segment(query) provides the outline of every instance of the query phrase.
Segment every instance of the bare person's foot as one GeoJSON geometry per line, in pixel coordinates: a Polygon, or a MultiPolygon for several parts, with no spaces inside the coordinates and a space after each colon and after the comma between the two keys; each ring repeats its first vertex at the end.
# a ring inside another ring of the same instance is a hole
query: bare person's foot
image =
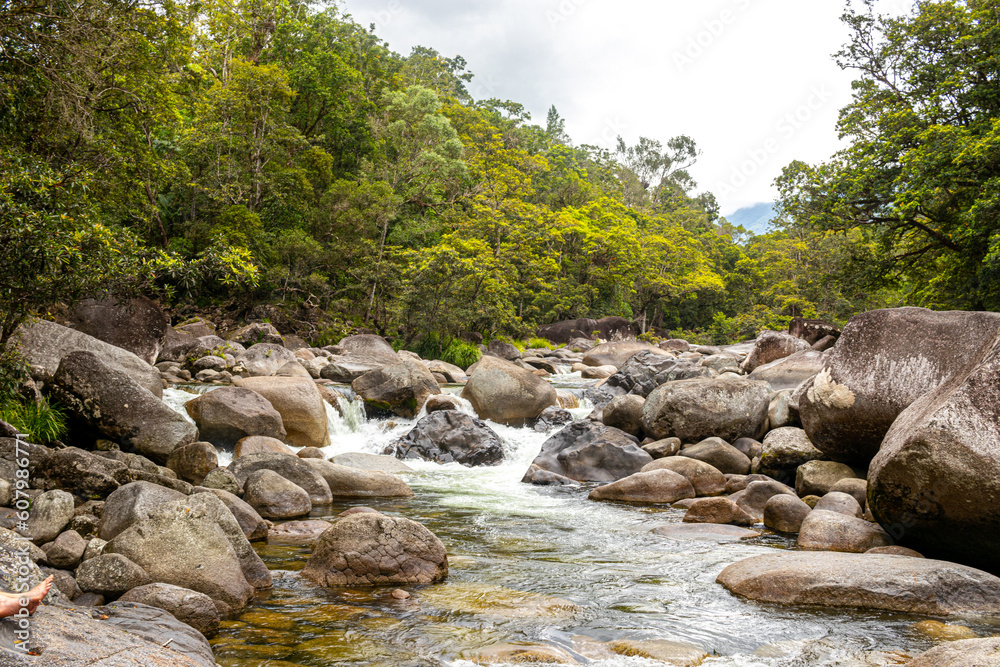
{"type": "Polygon", "coordinates": [[[27,592],[21,595],[13,594],[7,594],[0,596],[0,618],[12,616],[20,612],[26,606],[29,614],[34,612],[44,598],[50,591],[54,577],[50,576],[41,583],[27,592]]]}

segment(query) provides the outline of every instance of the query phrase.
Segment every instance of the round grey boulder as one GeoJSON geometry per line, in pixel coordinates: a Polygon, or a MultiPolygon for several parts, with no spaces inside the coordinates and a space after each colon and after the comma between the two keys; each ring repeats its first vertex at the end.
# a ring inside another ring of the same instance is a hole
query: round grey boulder
{"type": "Polygon", "coordinates": [[[306,515],[313,509],[308,493],[300,487],[271,470],[262,469],[254,472],[248,477],[245,486],[244,500],[265,519],[287,519],[306,515]]]}

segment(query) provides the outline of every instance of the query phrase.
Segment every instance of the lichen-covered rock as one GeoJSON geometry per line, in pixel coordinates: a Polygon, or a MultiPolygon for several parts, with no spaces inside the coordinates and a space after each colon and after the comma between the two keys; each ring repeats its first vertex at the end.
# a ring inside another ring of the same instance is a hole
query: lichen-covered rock
{"type": "Polygon", "coordinates": [[[76,580],[82,591],[96,593],[109,598],[116,598],[130,589],[150,583],[149,575],[138,565],[120,554],[112,553],[99,555],[84,562],[76,571],[76,580]]]}
{"type": "Polygon", "coordinates": [[[40,545],[54,540],[74,516],[74,500],[72,495],[60,490],[53,490],[38,495],[31,501],[30,514],[27,524],[28,528],[27,535],[36,544],[40,545]]]}
{"type": "Polygon", "coordinates": [[[185,495],[177,491],[145,481],[137,481],[122,486],[110,495],[104,503],[99,532],[100,538],[107,541],[112,539],[135,523],[147,517],[150,511],[162,504],[184,499],[185,495]]]}
{"type": "Polygon", "coordinates": [[[765,428],[771,390],[766,383],[739,378],[681,380],[662,385],[650,394],[643,409],[643,430],[648,436],[659,439],[677,437],[684,441],[695,442],[714,436],[730,442],[743,437],[758,437],[765,428]]]}
{"type": "Polygon", "coordinates": [[[319,538],[303,571],[304,576],[324,586],[372,586],[433,583],[444,579],[448,573],[448,562],[445,547],[436,536],[419,523],[400,517],[391,517],[376,513],[357,513],[340,519],[319,538]]]}
{"type": "Polygon", "coordinates": [[[806,433],[803,429],[792,427],[783,427],[770,431],[764,438],[758,469],[753,471],[780,479],[789,478],[790,483],[794,478],[795,471],[802,465],[810,461],[824,459],[825,455],[813,446],[806,433]]]}
{"type": "Polygon", "coordinates": [[[642,437],[642,413],[646,398],[632,394],[615,397],[603,408],[602,420],[605,425],[617,428],[633,436],[642,437]]]}

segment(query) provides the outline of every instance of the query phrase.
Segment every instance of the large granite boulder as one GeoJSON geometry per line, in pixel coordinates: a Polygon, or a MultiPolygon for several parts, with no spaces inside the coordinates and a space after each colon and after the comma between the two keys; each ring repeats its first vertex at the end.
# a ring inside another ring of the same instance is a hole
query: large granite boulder
{"type": "Polygon", "coordinates": [[[94,352],[78,351],[64,356],[53,378],[50,394],[67,409],[75,426],[92,436],[102,436],[129,447],[160,464],[164,464],[176,447],[198,441],[198,429],[123,372],[106,365],[94,352]]]}
{"type": "Polygon", "coordinates": [[[607,426],[618,428],[632,436],[642,437],[642,412],[645,400],[642,396],[627,394],[613,399],[603,408],[601,420],[607,426]]]}
{"type": "Polygon", "coordinates": [[[726,491],[727,480],[724,474],[710,464],[691,458],[680,456],[668,456],[648,463],[642,468],[642,472],[646,472],[658,470],[667,470],[678,473],[690,481],[698,497],[715,496],[722,494],[726,491]]]}
{"type": "Polygon", "coordinates": [[[421,524],[405,518],[366,512],[348,515],[340,519],[320,536],[301,574],[323,586],[371,586],[429,584],[442,580],[448,575],[448,562],[445,547],[438,538],[421,524]]]}
{"type": "Polygon", "coordinates": [[[421,459],[443,463],[457,462],[467,466],[496,465],[504,459],[504,446],[498,435],[482,421],[461,412],[450,410],[431,413],[419,421],[401,440],[387,448],[385,453],[393,455],[400,459],[421,459]]]}
{"type": "Polygon", "coordinates": [[[1000,578],[966,566],[936,560],[872,554],[785,551],[746,559],[725,568],[716,581],[734,594],[761,602],[795,605],[814,605],[828,607],[847,607],[939,616],[1000,613],[1000,578]]]}
{"type": "Polygon", "coordinates": [[[601,344],[591,349],[584,356],[582,364],[593,367],[610,366],[621,368],[636,354],[640,352],[645,352],[654,355],[674,358],[672,353],[644,342],[634,341],[615,341],[601,344]]]}
{"type": "Polygon", "coordinates": [[[522,354],[513,344],[500,340],[495,339],[490,341],[487,346],[486,355],[500,358],[509,361],[516,361],[522,358],[522,354]]]}
{"type": "Polygon", "coordinates": [[[267,539],[269,534],[268,524],[252,506],[234,494],[225,490],[202,487],[196,487],[195,492],[208,492],[216,495],[230,511],[233,515],[247,539],[252,542],[267,539]]]}
{"type": "Polygon", "coordinates": [[[83,665],[174,667],[216,667],[211,647],[200,633],[165,611],[142,604],[121,601],[102,607],[83,607],[41,606],[31,617],[31,629],[27,649],[14,647],[19,618],[10,617],[0,621],[0,664],[12,667],[79,667],[83,665]]]}
{"type": "Polygon", "coordinates": [[[300,487],[273,471],[265,469],[261,469],[252,473],[246,481],[244,499],[262,518],[275,520],[288,519],[305,516],[311,512],[312,506],[308,493],[300,487]]]}
{"type": "Polygon", "coordinates": [[[239,355],[237,359],[251,376],[262,377],[274,376],[281,368],[290,363],[297,363],[297,358],[293,352],[280,345],[269,343],[257,343],[239,355]]]}
{"type": "Polygon", "coordinates": [[[747,373],[751,373],[759,367],[790,356],[796,353],[811,350],[811,344],[802,339],[783,332],[765,330],[760,334],[752,350],[743,363],[742,368],[747,373]]]}
{"type": "Polygon", "coordinates": [[[695,491],[691,483],[686,477],[670,470],[661,469],[644,472],[639,472],[619,480],[592,490],[588,497],[592,500],[599,500],[649,504],[667,504],[690,498],[696,498],[695,491]]]}
{"type": "Polygon", "coordinates": [[[771,391],[766,383],[739,378],[724,377],[713,379],[694,379],[671,382],[661,386],[650,394],[643,409],[643,430],[647,435],[656,439],[675,437],[687,442],[698,441],[715,436],[731,442],[744,437],[756,438],[760,436],[766,425],[771,391]]]}
{"type": "Polygon", "coordinates": [[[172,584],[204,593],[235,611],[245,606],[257,589],[271,587],[271,576],[266,567],[254,551],[233,515],[217,497],[210,493],[199,493],[180,500],[164,503],[149,511],[147,516],[119,534],[104,547],[104,554],[121,554],[144,569],[153,581],[172,584]]]}
{"type": "Polygon", "coordinates": [[[823,352],[808,350],[795,353],[791,355],[766,364],[757,366],[754,371],[749,374],[749,379],[768,382],[772,391],[794,390],[804,382],[813,378],[822,371],[825,357],[823,352]]]}
{"type": "Polygon", "coordinates": [[[161,308],[145,296],[123,301],[112,298],[101,300],[86,299],[77,304],[70,312],[68,319],[75,329],[107,343],[131,352],[150,365],[155,364],[169,325],[169,319],[161,308]]]}
{"type": "Polygon", "coordinates": [[[485,356],[477,363],[475,369],[463,390],[461,396],[470,402],[480,418],[504,424],[521,425],[536,419],[545,408],[559,404],[555,388],[528,370],[496,357],[485,356]]]}
{"type": "Polygon", "coordinates": [[[87,500],[96,497],[105,497],[119,487],[132,481],[128,467],[122,462],[105,458],[75,447],[69,447],[62,449],[45,451],[43,456],[39,456],[32,452],[29,457],[33,465],[32,476],[33,483],[39,488],[66,490],[82,500],[87,500]]]}
{"type": "Polygon", "coordinates": [[[980,639],[968,639],[948,642],[924,653],[907,663],[907,667],[1000,667],[1000,637],[991,637],[980,639]]]}
{"type": "Polygon", "coordinates": [[[109,541],[134,524],[148,517],[150,511],[163,504],[185,499],[185,495],[175,490],[145,481],[136,481],[122,486],[108,496],[103,507],[99,531],[99,538],[109,541]]]}
{"type": "Polygon", "coordinates": [[[139,385],[158,397],[162,396],[162,385],[159,372],[136,354],[78,331],[45,320],[36,320],[20,327],[13,339],[19,345],[21,353],[29,365],[41,372],[46,383],[56,373],[63,358],[69,353],[79,351],[92,352],[108,367],[126,375],[139,385]]]}
{"type": "Polygon", "coordinates": [[[860,553],[864,553],[874,548],[890,546],[894,542],[878,525],[865,520],[838,512],[824,510],[818,506],[806,516],[800,527],[797,544],[801,549],[860,553]]]}
{"type": "Polygon", "coordinates": [[[310,378],[288,377],[253,377],[234,380],[236,386],[254,391],[264,397],[281,416],[286,433],[285,443],[299,447],[325,447],[330,444],[328,423],[325,404],[321,394],[315,383],[310,378]]]}
{"type": "Polygon", "coordinates": [[[613,482],[641,471],[644,466],[653,461],[652,457],[638,446],[633,438],[617,429],[589,421],[579,421],[571,424],[544,442],[539,454],[532,463],[539,468],[577,481],[588,482],[613,482]]]}
{"type": "Polygon", "coordinates": [[[304,459],[279,453],[263,453],[244,456],[236,459],[230,464],[229,468],[240,486],[244,486],[251,475],[259,470],[271,470],[305,490],[313,505],[327,505],[332,503],[331,489],[325,480],[309,463],[310,459],[304,459]]]}
{"type": "Polygon", "coordinates": [[[243,438],[250,436],[265,436],[281,440],[287,436],[281,416],[268,400],[256,392],[243,387],[220,387],[185,403],[184,408],[198,426],[201,438],[219,447],[232,448],[243,438]]]}
{"type": "Polygon", "coordinates": [[[83,592],[95,593],[110,598],[116,598],[130,589],[150,583],[149,575],[138,565],[120,554],[110,553],[103,553],[85,561],[76,571],[75,575],[78,585],[83,592]]]}
{"type": "Polygon", "coordinates": [[[895,538],[921,552],[977,565],[992,571],[1000,571],[1000,476],[1000,345],[999,341],[986,355],[982,362],[951,378],[916,401],[896,419],[885,438],[880,451],[870,465],[868,498],[873,515],[895,538]]]}
{"type": "Polygon", "coordinates": [[[165,583],[151,583],[133,588],[119,598],[119,602],[134,602],[158,608],[167,612],[183,623],[189,625],[211,639],[217,632],[220,624],[219,613],[212,599],[203,593],[165,583]]]}
{"type": "Polygon", "coordinates": [[[370,371],[399,363],[401,359],[389,343],[379,336],[367,334],[345,337],[337,345],[326,348],[332,355],[330,363],[323,367],[320,372],[322,378],[340,382],[350,383],[370,371]]]}
{"type": "Polygon", "coordinates": [[[409,486],[396,475],[380,470],[365,470],[320,459],[302,459],[327,482],[334,499],[381,498],[395,498],[410,497],[414,495],[409,486]]]}
{"type": "Polygon", "coordinates": [[[984,358],[1000,334],[1000,313],[970,312],[935,312],[918,308],[902,308],[868,312],[852,317],[835,347],[829,351],[823,369],[799,399],[800,420],[814,445],[832,459],[847,463],[866,464],[876,455],[890,427],[900,414],[915,401],[984,358]]]}
{"type": "Polygon", "coordinates": [[[413,418],[421,411],[428,398],[441,393],[439,385],[427,367],[418,361],[400,360],[398,363],[373,370],[354,380],[352,384],[353,390],[364,399],[367,405],[378,410],[390,411],[404,418],[413,418]]]}

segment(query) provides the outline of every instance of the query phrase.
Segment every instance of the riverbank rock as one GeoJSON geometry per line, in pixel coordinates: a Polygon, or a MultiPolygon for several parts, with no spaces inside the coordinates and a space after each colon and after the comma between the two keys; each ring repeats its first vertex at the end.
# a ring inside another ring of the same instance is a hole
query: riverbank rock
{"type": "Polygon", "coordinates": [[[344,337],[337,345],[323,348],[331,353],[330,363],[321,369],[321,377],[337,382],[350,383],[370,371],[399,363],[401,358],[393,349],[391,345],[379,336],[367,334],[344,337]]]}
{"type": "Polygon", "coordinates": [[[70,311],[68,318],[73,328],[97,339],[131,352],[150,365],[155,364],[170,320],[160,307],[145,296],[122,301],[112,298],[102,300],[84,299],[70,311]]]}
{"type": "Polygon", "coordinates": [[[371,586],[417,584],[428,584],[443,580],[448,575],[448,565],[445,547],[436,536],[419,523],[400,517],[391,517],[376,513],[358,513],[340,519],[318,539],[302,574],[318,584],[328,586],[371,586]]]}
{"type": "Polygon", "coordinates": [[[218,451],[210,442],[196,442],[176,448],[166,462],[166,467],[175,472],[180,479],[195,484],[200,484],[209,472],[218,467],[218,451]]]}
{"type": "MultiPolygon", "coordinates": [[[[71,414],[71,421],[88,434],[102,436],[126,446],[162,465],[176,448],[199,440],[197,428],[124,373],[106,365],[92,352],[72,352],[64,356],[54,376],[50,393],[71,414]]],[[[84,432],[78,437],[87,437],[84,432]]]]}
{"type": "Polygon", "coordinates": [[[241,439],[250,436],[264,436],[281,440],[287,436],[281,416],[263,396],[249,389],[240,387],[221,387],[185,403],[184,408],[198,426],[201,438],[219,447],[234,448],[241,439]]]}
{"type": "Polygon", "coordinates": [[[892,539],[876,524],[841,513],[824,510],[818,506],[806,516],[800,527],[797,544],[801,549],[858,553],[864,553],[874,548],[889,546],[893,543],[892,539]]]}
{"type": "Polygon", "coordinates": [[[147,518],[149,512],[162,504],[185,499],[185,495],[175,490],[145,481],[136,481],[122,486],[107,497],[102,510],[99,532],[99,538],[109,541],[137,522],[147,518]]]}
{"type": "Polygon", "coordinates": [[[633,439],[621,431],[601,424],[587,421],[579,421],[571,424],[544,442],[540,452],[533,463],[540,468],[576,481],[599,482],[612,482],[636,473],[653,460],[649,454],[640,449],[633,439]]]}
{"type": "Polygon", "coordinates": [[[755,518],[746,512],[730,499],[723,497],[713,497],[711,498],[701,498],[694,501],[687,510],[683,519],[684,523],[698,523],[727,524],[741,526],[752,526],[756,522],[755,518]]]}
{"type": "Polygon", "coordinates": [[[941,616],[956,614],[995,614],[1000,612],[1000,578],[969,567],[941,561],[884,555],[825,552],[784,552],[745,559],[725,568],[716,581],[734,594],[761,602],[796,605],[816,605],[832,607],[847,607],[941,616]]]}
{"type": "Polygon", "coordinates": [[[639,437],[642,435],[642,413],[646,398],[632,394],[617,397],[612,400],[603,408],[602,421],[605,425],[617,428],[631,435],[639,437]]]}
{"type": "Polygon", "coordinates": [[[412,418],[416,416],[430,397],[441,393],[440,388],[430,371],[420,361],[402,360],[395,364],[371,371],[353,381],[351,388],[373,408],[390,411],[404,418],[412,418]]]}
{"type": "Polygon", "coordinates": [[[452,410],[432,413],[420,420],[401,440],[387,448],[385,452],[401,459],[415,458],[444,463],[456,462],[466,466],[497,465],[504,459],[504,446],[497,434],[482,421],[460,412],[452,410]]]}
{"type": "Polygon", "coordinates": [[[242,609],[257,589],[271,587],[270,572],[253,550],[233,515],[217,497],[209,493],[200,493],[180,500],[161,504],[149,512],[148,516],[119,534],[104,547],[103,554],[121,554],[144,569],[154,582],[168,583],[201,592],[235,610],[242,609]]]}
{"type": "Polygon", "coordinates": [[[777,494],[768,499],[764,506],[763,521],[765,527],[778,532],[787,533],[798,533],[803,522],[812,510],[804,501],[791,495],[777,494]]]}
{"type": "Polygon", "coordinates": [[[329,459],[331,463],[356,469],[392,473],[413,473],[413,469],[394,457],[385,455],[380,455],[358,452],[350,452],[343,454],[337,455],[329,459]]]}
{"type": "Polygon", "coordinates": [[[247,373],[253,377],[262,377],[275,376],[281,368],[290,363],[297,363],[297,358],[294,353],[283,346],[269,343],[256,343],[237,356],[237,361],[245,368],[247,373]]]}
{"type": "Polygon", "coordinates": [[[720,438],[712,437],[690,446],[682,448],[679,453],[680,456],[696,459],[709,464],[724,474],[735,474],[744,475],[749,474],[751,467],[751,460],[742,452],[720,438]]]}
{"type": "Polygon", "coordinates": [[[273,453],[263,453],[239,457],[232,462],[229,468],[240,486],[244,486],[251,475],[259,470],[271,470],[306,491],[313,505],[327,505],[333,502],[330,488],[326,481],[309,463],[312,459],[301,459],[297,457],[273,453]]]}
{"type": "Polygon", "coordinates": [[[856,479],[857,477],[853,470],[848,465],[830,461],[813,460],[805,463],[797,468],[796,473],[795,489],[799,496],[814,495],[823,496],[832,490],[837,483],[845,479],[856,479]]]}
{"type": "Polygon", "coordinates": [[[709,369],[691,360],[680,360],[670,356],[644,349],[632,355],[618,371],[613,371],[605,386],[619,389],[623,393],[633,394],[645,398],[656,388],[668,382],[679,380],[711,376],[709,369]]]}
{"type": "Polygon", "coordinates": [[[742,365],[744,372],[749,373],[764,365],[790,356],[795,353],[810,350],[811,344],[802,339],[783,332],[765,330],[759,335],[753,348],[742,365]]]}
{"type": "Polygon", "coordinates": [[[673,358],[672,354],[667,351],[643,342],[633,341],[622,341],[620,342],[610,342],[601,344],[589,350],[584,356],[582,363],[587,366],[595,367],[608,366],[613,366],[620,369],[637,353],[644,352],[654,355],[673,358]]]}
{"type": "Polygon", "coordinates": [[[825,455],[813,446],[804,430],[796,427],[783,427],[770,431],[764,438],[758,469],[753,471],[779,479],[787,479],[791,483],[794,479],[798,468],[810,461],[824,459],[825,455]]]}
{"type": "Polygon", "coordinates": [[[877,453],[892,423],[912,403],[986,355],[1000,334],[1000,313],[936,312],[918,308],[900,308],[867,312],[851,318],[834,348],[829,352],[822,371],[803,394],[799,405],[801,421],[814,445],[831,459],[848,463],[867,464],[877,453]]]}
{"type": "Polygon", "coordinates": [[[658,439],[677,437],[684,441],[698,441],[715,436],[730,442],[743,437],[758,438],[766,424],[771,391],[766,383],[737,378],[680,380],[662,385],[650,394],[643,409],[643,431],[651,437],[658,439]]]}
{"type": "Polygon", "coordinates": [[[640,472],[592,490],[589,495],[588,499],[650,504],[669,504],[685,498],[695,498],[695,490],[688,479],[677,473],[667,470],[655,470],[648,472],[640,472]]]}
{"type": "Polygon", "coordinates": [[[872,462],[869,471],[869,498],[873,516],[890,532],[921,552],[977,565],[993,571],[1000,569],[1000,509],[994,499],[1000,499],[1000,347],[998,342],[983,362],[959,373],[915,402],[899,416],[884,439],[881,450],[872,462]]]}
{"type": "Polygon", "coordinates": [[[233,460],[255,454],[273,453],[292,456],[296,455],[295,451],[278,439],[266,436],[249,436],[239,440],[236,444],[233,451],[233,460]]]}
{"type": "Polygon", "coordinates": [[[409,486],[397,476],[384,471],[360,469],[317,459],[306,459],[305,462],[326,481],[334,499],[389,497],[410,497],[414,495],[409,486]]]}
{"type": "Polygon", "coordinates": [[[75,574],[77,583],[83,592],[97,593],[107,598],[116,598],[133,588],[150,583],[149,575],[138,565],[120,554],[111,553],[98,555],[84,562],[77,570],[75,574]]]}
{"type": "Polygon", "coordinates": [[[308,493],[300,487],[289,481],[277,473],[265,468],[254,472],[246,479],[244,499],[264,519],[289,519],[307,515],[313,509],[308,493]]]}
{"type": "MultiPolygon", "coordinates": [[[[57,450],[45,450],[41,448],[28,454],[34,467],[32,471],[34,485],[44,489],[60,489],[72,493],[83,501],[94,497],[105,497],[119,487],[130,482],[132,478],[126,465],[118,461],[104,458],[73,446],[57,450]]],[[[0,438],[0,450],[4,449],[2,443],[7,442],[12,444],[13,440],[4,441],[0,438]]],[[[14,481],[12,469],[10,481],[14,481]]],[[[13,457],[13,446],[10,451],[13,457]]]]}
{"type": "Polygon", "coordinates": [[[203,487],[195,487],[195,493],[208,492],[213,494],[220,499],[233,515],[247,540],[252,542],[267,539],[269,534],[268,523],[246,502],[230,492],[220,489],[215,489],[203,487]]]}
{"type": "Polygon", "coordinates": [[[281,377],[254,377],[234,380],[236,386],[254,391],[266,399],[281,416],[286,433],[285,442],[290,445],[300,447],[324,447],[330,444],[325,404],[321,395],[314,382],[307,378],[281,377]]]}
{"type": "Polygon", "coordinates": [[[58,490],[51,490],[38,495],[31,500],[30,513],[27,523],[28,528],[27,535],[35,544],[40,545],[51,541],[59,535],[74,516],[74,500],[72,495],[64,491],[58,490]]]}
{"type": "Polygon", "coordinates": [[[967,639],[948,643],[925,652],[913,660],[907,663],[907,667],[1000,667],[1000,636],[981,639],[967,639]]]}
{"type": "Polygon", "coordinates": [[[460,396],[470,402],[480,418],[509,425],[522,425],[537,418],[546,407],[558,405],[557,391],[551,385],[529,371],[497,357],[486,356],[480,360],[460,396]]]}
{"type": "Polygon", "coordinates": [[[809,350],[795,353],[791,355],[757,367],[748,377],[752,380],[767,382],[773,391],[794,390],[804,382],[813,378],[822,371],[825,357],[823,353],[816,351],[809,350]]]}
{"type": "Polygon", "coordinates": [[[682,475],[690,481],[698,497],[715,496],[720,495],[725,492],[727,484],[726,477],[720,471],[709,464],[692,458],[679,456],[671,456],[655,460],[642,468],[642,472],[647,472],[655,470],[669,470],[682,475]]]}
{"type": "Polygon", "coordinates": [[[217,634],[220,623],[219,613],[212,599],[203,593],[165,583],[152,583],[133,588],[120,597],[118,601],[139,603],[164,610],[183,623],[189,625],[200,632],[206,637],[210,638],[217,634]]]}
{"type": "Polygon", "coordinates": [[[71,352],[91,352],[106,366],[124,374],[158,398],[162,396],[162,385],[159,372],[136,354],[83,333],[45,320],[36,320],[20,327],[12,340],[16,341],[26,362],[42,374],[47,383],[57,371],[63,358],[71,352]]]}

